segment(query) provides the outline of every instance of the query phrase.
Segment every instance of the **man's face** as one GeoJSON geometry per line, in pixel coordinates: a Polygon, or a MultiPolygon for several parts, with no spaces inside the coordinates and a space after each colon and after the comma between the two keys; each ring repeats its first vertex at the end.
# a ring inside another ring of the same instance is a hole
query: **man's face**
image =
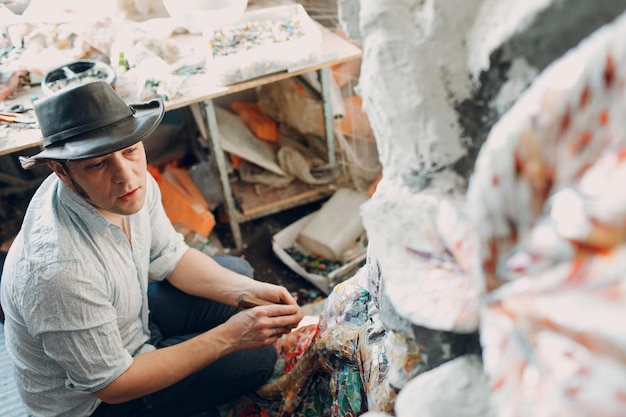
{"type": "Polygon", "coordinates": [[[116,152],[100,157],[77,161],[69,161],[65,163],[65,168],[60,164],[51,163],[51,167],[60,178],[78,194],[95,207],[106,217],[111,218],[110,214],[125,215],[130,215],[139,211],[143,206],[145,198],[147,168],[146,155],[142,141],[116,152]]]}

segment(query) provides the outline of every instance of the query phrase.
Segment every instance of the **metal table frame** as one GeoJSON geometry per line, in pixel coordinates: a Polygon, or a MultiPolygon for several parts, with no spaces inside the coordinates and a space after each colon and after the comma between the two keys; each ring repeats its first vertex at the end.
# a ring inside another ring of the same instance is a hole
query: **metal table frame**
{"type": "MultiPolygon", "coordinates": [[[[228,176],[225,155],[222,149],[216,115],[213,100],[209,99],[203,101],[200,110],[204,124],[204,128],[208,135],[210,149],[214,156],[219,174],[220,182],[222,187],[225,207],[236,248],[238,250],[242,249],[243,245],[239,216],[228,176]]],[[[317,70],[320,80],[323,105],[324,126],[327,148],[328,165],[333,167],[336,163],[335,156],[335,144],[333,130],[333,117],[332,106],[330,98],[330,67],[324,67],[317,70]]]]}

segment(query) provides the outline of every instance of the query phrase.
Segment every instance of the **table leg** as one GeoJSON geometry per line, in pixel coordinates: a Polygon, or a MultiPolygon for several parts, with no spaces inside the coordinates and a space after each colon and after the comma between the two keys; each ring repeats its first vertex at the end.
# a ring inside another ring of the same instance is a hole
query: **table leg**
{"type": "Polygon", "coordinates": [[[225,156],[221,146],[217,121],[213,100],[204,100],[204,105],[200,107],[208,138],[207,138],[216,162],[222,187],[225,208],[228,216],[231,229],[237,251],[243,248],[243,244],[241,230],[237,218],[237,211],[227,172],[225,156]]]}
{"type": "Polygon", "coordinates": [[[335,156],[334,125],[334,116],[333,114],[330,96],[330,79],[331,75],[329,67],[324,67],[319,70],[319,73],[323,105],[324,125],[327,144],[328,160],[328,166],[334,167],[336,163],[335,156]]]}

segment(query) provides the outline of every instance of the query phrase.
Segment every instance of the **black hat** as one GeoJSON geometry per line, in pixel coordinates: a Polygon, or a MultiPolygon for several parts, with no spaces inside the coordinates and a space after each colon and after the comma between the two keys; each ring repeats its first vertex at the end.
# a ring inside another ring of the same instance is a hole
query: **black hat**
{"type": "Polygon", "coordinates": [[[154,100],[145,103],[128,105],[118,96],[110,85],[104,81],[96,81],[65,90],[35,102],[34,109],[42,133],[44,150],[37,154],[28,158],[20,157],[20,163],[24,169],[29,169],[51,160],[78,160],[98,157],[118,151],[136,143],[154,131],[163,118],[164,106],[161,100],[154,100]]]}

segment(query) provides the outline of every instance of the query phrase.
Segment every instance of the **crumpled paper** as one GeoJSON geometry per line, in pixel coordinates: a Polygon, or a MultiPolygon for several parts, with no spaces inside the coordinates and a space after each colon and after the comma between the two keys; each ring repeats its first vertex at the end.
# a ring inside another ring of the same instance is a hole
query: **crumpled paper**
{"type": "Polygon", "coordinates": [[[357,273],[354,277],[337,285],[327,299],[320,315],[319,334],[295,364],[290,372],[258,389],[257,393],[261,398],[274,400],[281,405],[276,415],[282,417],[297,415],[327,415],[333,417],[355,417],[367,410],[367,400],[365,396],[363,378],[357,360],[358,355],[357,346],[360,331],[367,325],[368,315],[366,306],[369,299],[369,293],[363,286],[364,274],[357,273]],[[327,395],[314,401],[309,400],[311,394],[321,389],[325,391],[327,395]]]}

